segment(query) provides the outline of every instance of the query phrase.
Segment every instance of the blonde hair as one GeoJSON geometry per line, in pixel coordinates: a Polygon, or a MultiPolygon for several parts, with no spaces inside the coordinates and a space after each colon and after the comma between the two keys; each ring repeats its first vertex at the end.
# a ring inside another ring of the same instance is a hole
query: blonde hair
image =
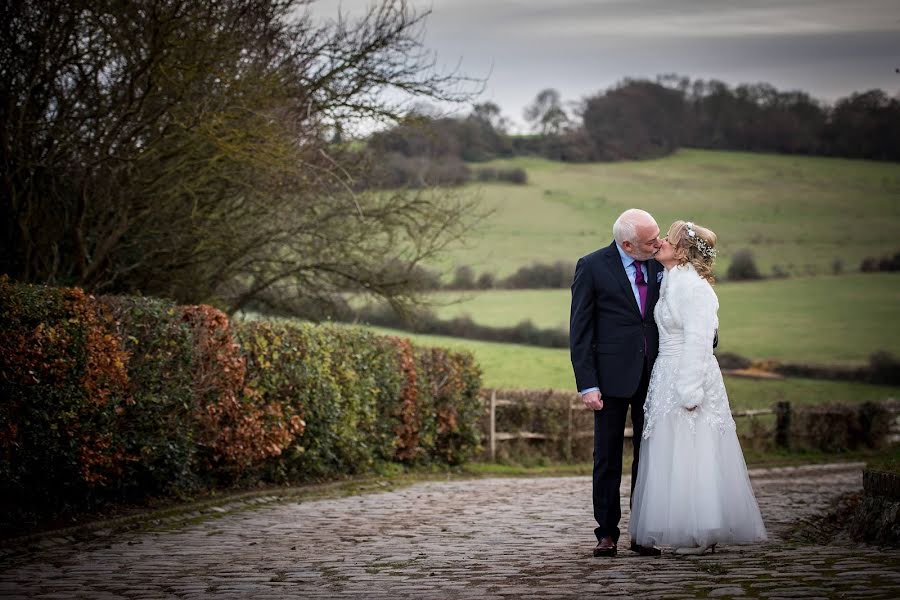
{"type": "Polygon", "coordinates": [[[688,263],[692,264],[699,275],[711,283],[716,282],[712,272],[712,267],[714,260],[717,237],[715,233],[709,229],[683,220],[677,220],[670,227],[667,233],[667,240],[675,248],[675,257],[681,265],[688,263]],[[694,232],[694,236],[689,235],[689,230],[694,232]]]}

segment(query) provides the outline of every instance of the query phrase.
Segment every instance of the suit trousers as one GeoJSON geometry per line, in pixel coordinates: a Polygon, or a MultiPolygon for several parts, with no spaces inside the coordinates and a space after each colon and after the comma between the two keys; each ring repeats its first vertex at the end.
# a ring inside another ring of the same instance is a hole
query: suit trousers
{"type": "Polygon", "coordinates": [[[629,398],[603,397],[603,409],[594,412],[593,503],[594,517],[598,525],[594,532],[597,538],[609,536],[618,541],[620,533],[618,526],[621,516],[620,493],[624,444],[624,434],[627,411],[630,406],[633,429],[632,441],[633,455],[631,486],[632,497],[637,477],[641,438],[644,421],[644,405],[649,382],[650,368],[646,358],[640,382],[634,395],[629,398]]]}

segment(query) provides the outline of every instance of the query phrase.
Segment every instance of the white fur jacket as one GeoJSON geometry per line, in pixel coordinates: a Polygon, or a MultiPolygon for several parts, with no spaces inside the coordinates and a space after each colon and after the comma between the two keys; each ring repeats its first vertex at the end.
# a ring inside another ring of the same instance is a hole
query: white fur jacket
{"type": "Polygon", "coordinates": [[[718,363],[713,353],[713,342],[718,326],[718,300],[709,282],[702,278],[691,264],[672,268],[665,273],[654,314],[659,332],[659,353],[653,371],[645,407],[646,421],[644,435],[649,435],[655,421],[674,411],[694,422],[699,419],[733,427],[727,396],[718,363]]]}

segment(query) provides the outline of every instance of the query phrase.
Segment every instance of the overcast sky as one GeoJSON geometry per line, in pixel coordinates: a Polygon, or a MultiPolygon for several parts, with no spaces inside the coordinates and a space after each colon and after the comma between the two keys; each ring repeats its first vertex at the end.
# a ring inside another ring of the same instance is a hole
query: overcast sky
{"type": "MultiPolygon", "coordinates": [[[[451,67],[460,62],[464,73],[489,79],[480,101],[494,101],[508,118],[521,124],[523,107],[542,89],[552,87],[560,91],[564,101],[575,101],[607,88],[626,77],[654,77],[659,74],[676,73],[694,78],[719,79],[730,84],[766,82],[781,90],[802,90],[821,100],[832,101],[856,91],[880,88],[893,95],[900,93],[900,16],[900,0],[413,0],[409,5],[432,12],[426,23],[425,45],[437,53],[439,63],[451,67]]],[[[350,15],[363,11],[372,0],[318,0],[311,9],[316,17],[335,17],[339,6],[350,15]]]]}

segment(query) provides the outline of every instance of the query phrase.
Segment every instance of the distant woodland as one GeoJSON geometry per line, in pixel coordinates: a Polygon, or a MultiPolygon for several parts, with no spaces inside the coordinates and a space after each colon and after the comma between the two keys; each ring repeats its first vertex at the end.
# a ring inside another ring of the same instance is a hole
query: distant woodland
{"type": "Polygon", "coordinates": [[[427,110],[408,116],[406,121],[369,139],[366,146],[382,159],[382,182],[389,184],[454,184],[466,178],[460,164],[521,155],[533,155],[561,161],[580,162],[646,159],[662,157],[682,147],[706,149],[769,152],[892,161],[900,161],[900,100],[878,89],[852,94],[830,105],[800,91],[780,91],[766,83],[731,86],[720,81],[702,81],[668,74],[651,80],[627,79],[612,88],[576,102],[564,103],[556,89],[546,89],[538,93],[523,115],[534,131],[532,135],[509,135],[501,107],[491,103],[476,104],[468,116],[460,118],[429,116],[427,110]],[[410,162],[413,158],[437,160],[438,164],[423,168],[423,163],[410,162]]]}

